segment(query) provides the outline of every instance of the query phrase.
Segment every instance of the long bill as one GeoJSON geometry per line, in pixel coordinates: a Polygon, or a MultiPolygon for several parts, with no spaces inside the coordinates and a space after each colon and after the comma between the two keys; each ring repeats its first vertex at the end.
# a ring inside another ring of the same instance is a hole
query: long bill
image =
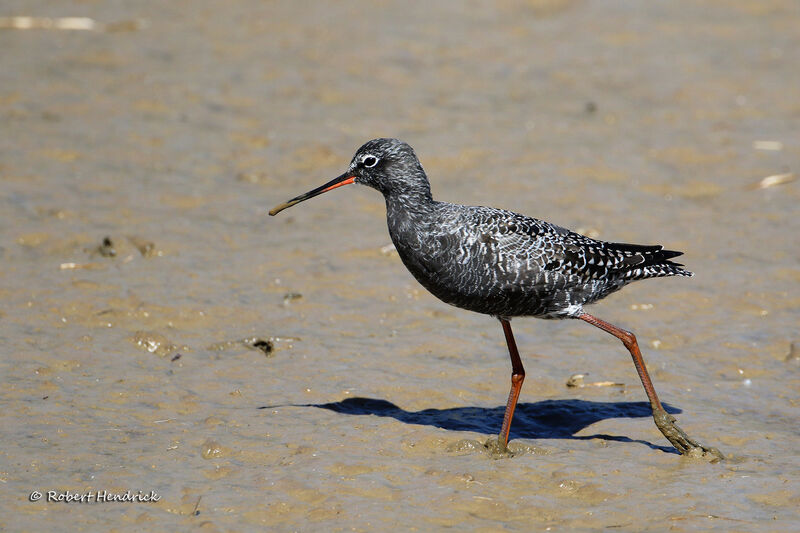
{"type": "Polygon", "coordinates": [[[273,216],[277,214],[281,211],[303,201],[342,186],[354,183],[355,177],[346,173],[345,173],[325,184],[304,194],[298,196],[290,200],[275,207],[269,211],[269,215],[273,216]]]}

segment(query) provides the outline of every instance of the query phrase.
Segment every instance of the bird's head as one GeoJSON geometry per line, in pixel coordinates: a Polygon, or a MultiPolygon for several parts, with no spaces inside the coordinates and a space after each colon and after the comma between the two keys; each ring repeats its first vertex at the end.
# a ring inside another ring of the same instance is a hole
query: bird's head
{"type": "Polygon", "coordinates": [[[354,183],[366,185],[375,189],[386,195],[420,193],[430,199],[430,190],[427,178],[412,148],[406,142],[389,138],[381,138],[368,141],[356,151],[346,172],[321,186],[275,207],[268,214],[273,215],[300,202],[342,186],[354,183]]]}

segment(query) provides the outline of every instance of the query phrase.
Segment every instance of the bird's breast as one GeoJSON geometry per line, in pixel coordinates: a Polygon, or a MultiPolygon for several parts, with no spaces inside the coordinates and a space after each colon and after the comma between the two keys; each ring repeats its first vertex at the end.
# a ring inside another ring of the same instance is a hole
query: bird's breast
{"type": "Polygon", "coordinates": [[[482,313],[509,316],[519,314],[518,310],[528,305],[521,302],[532,297],[531,286],[526,287],[526,272],[530,272],[529,265],[516,254],[502,253],[497,242],[483,234],[472,232],[465,228],[447,228],[451,231],[439,231],[435,228],[430,228],[426,231],[405,232],[401,230],[392,232],[392,238],[401,260],[418,282],[436,297],[448,304],[482,313]]]}

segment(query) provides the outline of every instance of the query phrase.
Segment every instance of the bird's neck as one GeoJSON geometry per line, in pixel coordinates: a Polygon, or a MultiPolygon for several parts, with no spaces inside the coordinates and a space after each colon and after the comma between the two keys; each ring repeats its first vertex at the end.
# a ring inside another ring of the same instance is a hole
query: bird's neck
{"type": "Polygon", "coordinates": [[[387,215],[394,217],[403,219],[408,218],[416,218],[424,215],[429,212],[434,203],[429,186],[421,186],[414,188],[406,188],[400,192],[390,191],[384,195],[387,209],[387,215]]]}
{"type": "Polygon", "coordinates": [[[395,245],[400,248],[405,244],[413,247],[420,234],[424,234],[428,225],[434,218],[435,206],[436,202],[433,201],[429,188],[411,191],[407,189],[401,194],[385,194],[387,217],[390,235],[395,245]]]}

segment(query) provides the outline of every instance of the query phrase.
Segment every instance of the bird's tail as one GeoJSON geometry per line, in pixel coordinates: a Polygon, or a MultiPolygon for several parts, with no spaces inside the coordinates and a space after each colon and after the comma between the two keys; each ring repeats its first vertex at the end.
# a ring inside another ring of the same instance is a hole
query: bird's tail
{"type": "Polygon", "coordinates": [[[618,271],[622,271],[626,279],[633,280],[656,277],[679,276],[692,277],[693,273],[685,269],[682,264],[672,261],[676,257],[681,256],[683,252],[671,250],[666,250],[660,245],[638,245],[622,243],[606,243],[607,252],[624,257],[615,266],[618,271]]]}

